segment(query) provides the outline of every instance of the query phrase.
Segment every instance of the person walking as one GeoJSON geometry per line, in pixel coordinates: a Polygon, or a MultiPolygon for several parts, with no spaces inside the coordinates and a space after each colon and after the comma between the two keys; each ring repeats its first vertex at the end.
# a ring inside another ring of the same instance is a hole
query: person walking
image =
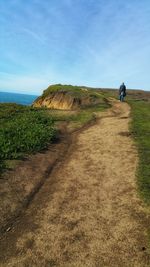
{"type": "Polygon", "coordinates": [[[124,100],[125,95],[126,97],[126,87],[124,83],[122,83],[119,89],[119,98],[122,103],[124,100]]]}

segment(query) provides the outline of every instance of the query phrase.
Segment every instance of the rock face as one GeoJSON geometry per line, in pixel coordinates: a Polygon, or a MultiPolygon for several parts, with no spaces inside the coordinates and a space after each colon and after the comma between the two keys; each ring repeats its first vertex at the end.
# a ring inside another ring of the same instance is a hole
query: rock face
{"type": "Polygon", "coordinates": [[[45,99],[41,98],[37,99],[34,103],[34,107],[45,107],[53,109],[59,109],[66,110],[75,109],[79,106],[80,102],[80,99],[72,97],[71,95],[67,94],[67,92],[62,92],[58,91],[60,92],[50,93],[50,95],[44,98],[45,99]]]}
{"type": "Polygon", "coordinates": [[[79,109],[79,108],[92,105],[97,104],[101,101],[100,100],[96,93],[92,93],[88,91],[88,90],[84,88],[80,88],[72,86],[68,86],[60,85],[54,85],[49,87],[48,88],[48,89],[43,92],[42,96],[39,97],[34,101],[33,106],[36,107],[46,107],[52,109],[70,110],[79,109]]]}

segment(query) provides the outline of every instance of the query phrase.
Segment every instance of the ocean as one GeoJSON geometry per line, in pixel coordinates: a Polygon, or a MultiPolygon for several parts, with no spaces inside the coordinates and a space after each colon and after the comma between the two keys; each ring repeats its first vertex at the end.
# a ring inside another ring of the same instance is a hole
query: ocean
{"type": "Polygon", "coordinates": [[[31,105],[33,102],[38,96],[34,95],[20,94],[16,93],[0,92],[0,103],[15,103],[25,105],[31,105]]]}

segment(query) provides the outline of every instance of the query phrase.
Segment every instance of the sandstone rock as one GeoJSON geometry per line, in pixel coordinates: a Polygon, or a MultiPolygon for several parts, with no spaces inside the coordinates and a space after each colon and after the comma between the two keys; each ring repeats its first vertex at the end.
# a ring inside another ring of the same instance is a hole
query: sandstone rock
{"type": "Polygon", "coordinates": [[[42,96],[38,97],[33,104],[34,107],[46,107],[52,109],[71,110],[75,110],[80,108],[83,107],[92,105],[100,103],[100,99],[95,92],[91,93],[91,91],[85,88],[81,88],[76,86],[60,85],[54,85],[49,87],[43,92],[42,96]]]}

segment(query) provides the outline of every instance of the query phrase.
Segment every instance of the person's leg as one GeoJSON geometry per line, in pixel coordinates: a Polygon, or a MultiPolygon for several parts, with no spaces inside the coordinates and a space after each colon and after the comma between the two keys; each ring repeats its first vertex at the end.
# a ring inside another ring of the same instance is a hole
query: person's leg
{"type": "Polygon", "coordinates": [[[120,95],[120,101],[123,102],[123,92],[121,92],[120,95]]]}

